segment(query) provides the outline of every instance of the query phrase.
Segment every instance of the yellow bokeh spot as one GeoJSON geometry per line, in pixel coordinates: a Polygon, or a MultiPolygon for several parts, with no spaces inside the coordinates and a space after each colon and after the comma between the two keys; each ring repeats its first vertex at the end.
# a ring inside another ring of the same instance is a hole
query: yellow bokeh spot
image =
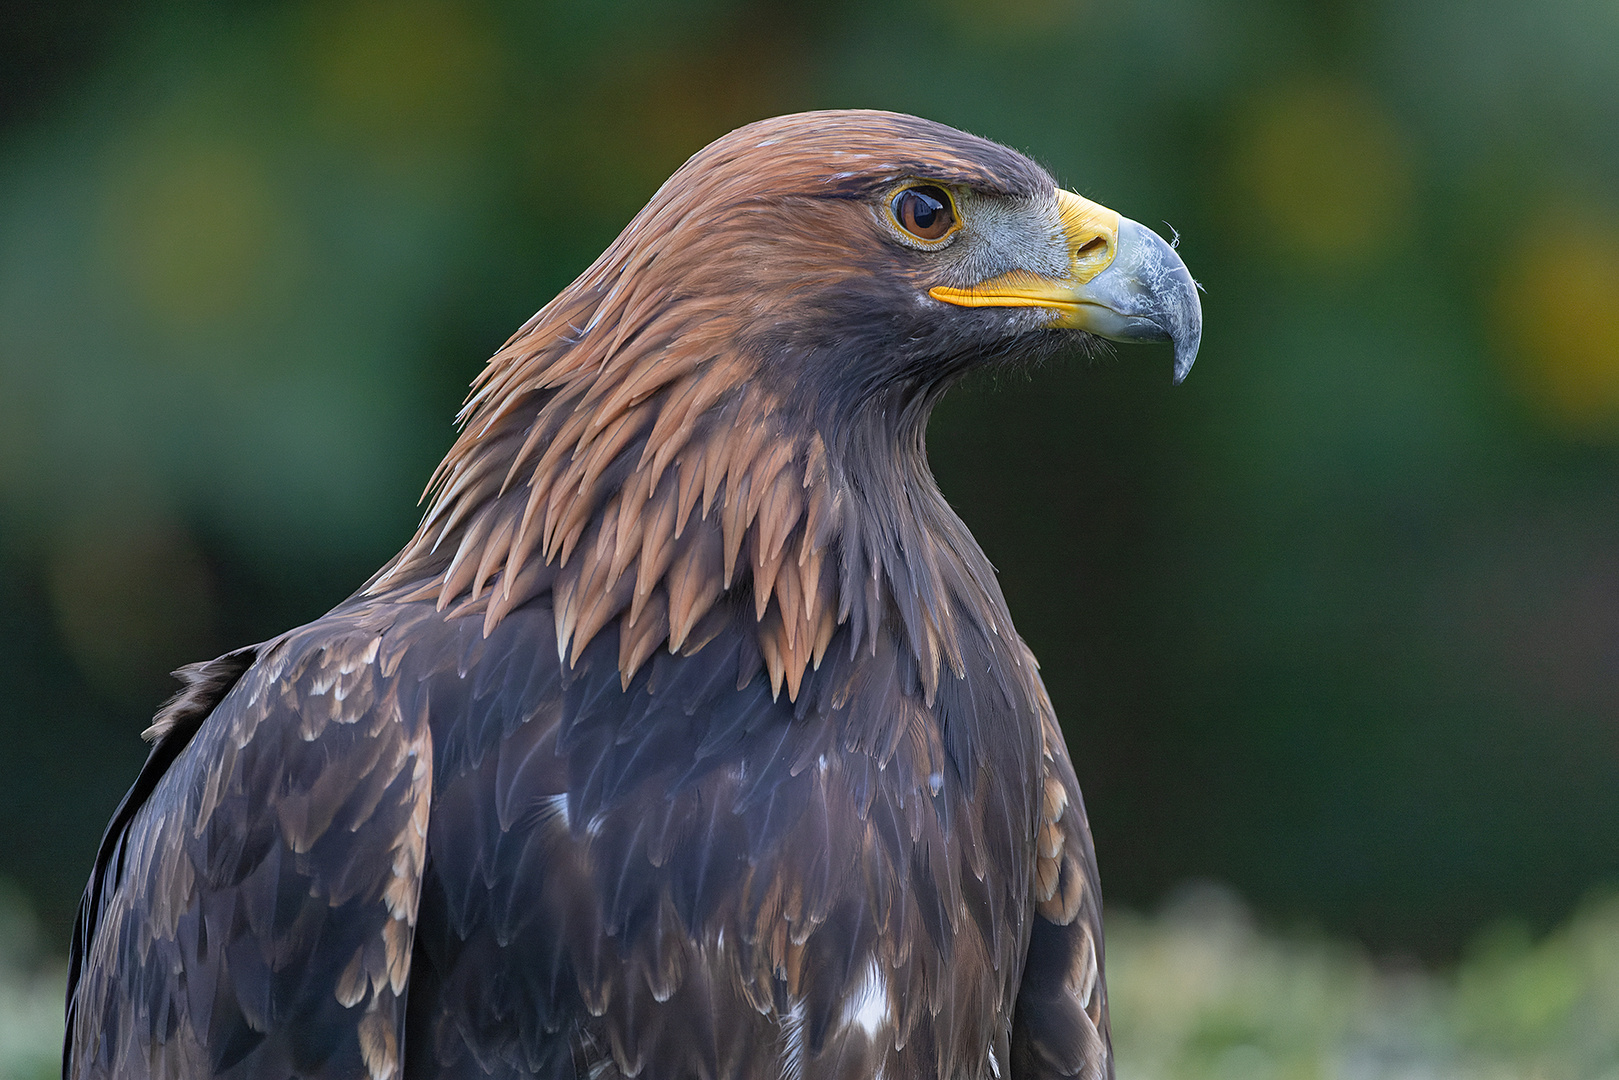
{"type": "Polygon", "coordinates": [[[464,138],[490,114],[496,95],[500,50],[489,29],[478,19],[470,5],[434,0],[351,0],[345,3],[312,6],[307,41],[319,117],[349,135],[358,135],[374,149],[406,151],[425,140],[439,142],[464,138]]]}
{"type": "Polygon", "coordinates": [[[1619,437],[1619,213],[1566,210],[1550,212],[1523,229],[1515,229],[1512,245],[1504,246],[1503,273],[1496,295],[1498,322],[1508,354],[1515,360],[1530,397],[1544,413],[1564,427],[1590,436],[1619,437]]]}
{"type": "Polygon", "coordinates": [[[261,163],[243,148],[216,145],[159,142],[137,146],[110,162],[105,190],[105,221],[103,238],[109,260],[137,303],[162,329],[193,330],[227,325],[268,302],[288,268],[296,231],[261,163]]]}
{"type": "Polygon", "coordinates": [[[1340,265],[1367,259],[1385,252],[1406,228],[1410,198],[1409,164],[1396,126],[1367,93],[1349,84],[1321,83],[1273,85],[1252,102],[1242,117],[1233,155],[1231,216],[1239,222],[1242,232],[1262,244],[1310,262],[1340,265]]]}

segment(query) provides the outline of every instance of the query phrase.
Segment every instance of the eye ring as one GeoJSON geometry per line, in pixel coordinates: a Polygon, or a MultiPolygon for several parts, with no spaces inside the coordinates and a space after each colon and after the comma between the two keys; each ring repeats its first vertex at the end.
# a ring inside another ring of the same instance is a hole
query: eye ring
{"type": "Polygon", "coordinates": [[[904,188],[894,194],[889,203],[890,214],[896,226],[910,238],[931,246],[937,245],[960,227],[960,220],[950,193],[939,185],[919,184],[904,188]]]}

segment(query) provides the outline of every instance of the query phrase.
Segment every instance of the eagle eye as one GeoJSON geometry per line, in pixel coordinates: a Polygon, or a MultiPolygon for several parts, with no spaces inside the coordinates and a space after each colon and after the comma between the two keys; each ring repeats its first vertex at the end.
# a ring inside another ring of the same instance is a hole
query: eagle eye
{"type": "Polygon", "coordinates": [[[931,242],[941,240],[957,227],[957,219],[951,197],[943,188],[933,185],[922,185],[902,190],[894,196],[890,205],[894,220],[905,232],[920,240],[931,242]]]}

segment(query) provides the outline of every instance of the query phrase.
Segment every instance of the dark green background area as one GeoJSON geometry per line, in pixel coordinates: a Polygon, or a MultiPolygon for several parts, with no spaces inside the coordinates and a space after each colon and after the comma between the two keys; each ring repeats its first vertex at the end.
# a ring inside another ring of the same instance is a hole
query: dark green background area
{"type": "Polygon", "coordinates": [[[1148,348],[976,378],[947,398],[930,429],[930,455],[943,488],[998,567],[1019,628],[1041,658],[1085,787],[1109,903],[1143,907],[1191,877],[1229,881],[1270,921],[1351,932],[1378,950],[1444,958],[1483,925],[1505,917],[1548,926],[1593,887],[1619,879],[1619,67],[1619,7],[1595,0],[1529,5],[1500,0],[1316,4],[1116,0],[779,5],[415,0],[317,3],[77,2],[9,5],[0,16],[0,738],[0,864],[62,933],[104,822],[144,756],[137,732],[172,685],[162,673],[318,616],[404,543],[468,382],[505,336],[584,267],[686,155],[741,122],[800,108],[867,106],[910,111],[1004,141],[1048,164],[1064,184],[1169,233],[1206,289],[1204,351],[1185,385],[1170,387],[1168,351],[1148,348]]]}

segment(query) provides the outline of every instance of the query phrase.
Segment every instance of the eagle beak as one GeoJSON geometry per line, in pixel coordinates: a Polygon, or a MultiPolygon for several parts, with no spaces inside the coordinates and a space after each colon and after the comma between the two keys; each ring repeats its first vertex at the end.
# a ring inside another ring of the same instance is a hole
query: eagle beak
{"type": "Polygon", "coordinates": [[[1174,382],[1181,382],[1193,365],[1201,337],[1201,307],[1196,283],[1174,249],[1152,230],[1069,191],[1057,192],[1060,221],[1069,246],[1070,272],[1058,280],[1024,270],[1003,274],[966,289],[939,286],[929,290],[933,299],[964,306],[1036,306],[1053,309],[1053,327],[1080,329],[1112,341],[1172,341],[1174,346],[1174,382]]]}

